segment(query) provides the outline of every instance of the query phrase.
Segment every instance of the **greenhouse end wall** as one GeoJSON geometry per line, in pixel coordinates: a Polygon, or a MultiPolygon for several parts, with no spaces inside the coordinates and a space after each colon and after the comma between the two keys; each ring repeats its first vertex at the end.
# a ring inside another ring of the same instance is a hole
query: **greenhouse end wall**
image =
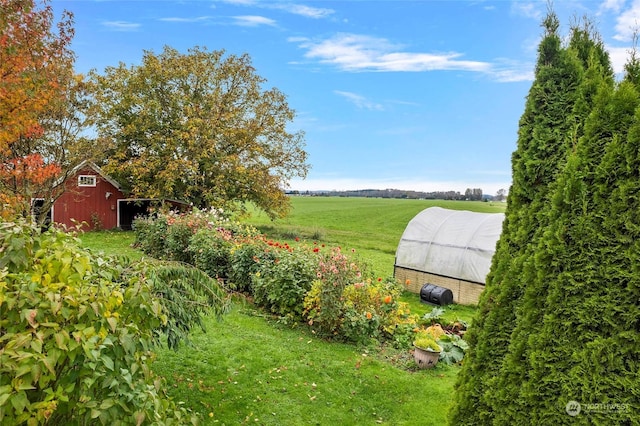
{"type": "Polygon", "coordinates": [[[454,299],[454,303],[466,305],[474,305],[478,304],[480,296],[485,287],[483,284],[476,283],[415,270],[401,267],[396,265],[394,268],[394,276],[400,282],[405,284],[405,288],[410,292],[419,294],[422,287],[426,284],[432,284],[452,290],[454,299]]]}

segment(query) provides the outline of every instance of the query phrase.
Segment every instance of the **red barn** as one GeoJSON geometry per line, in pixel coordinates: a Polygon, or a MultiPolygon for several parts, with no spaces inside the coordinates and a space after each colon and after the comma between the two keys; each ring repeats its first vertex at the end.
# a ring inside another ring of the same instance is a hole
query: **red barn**
{"type": "MultiPolygon", "coordinates": [[[[112,229],[117,228],[129,230],[135,216],[147,214],[150,205],[161,200],[153,199],[126,198],[118,183],[103,172],[101,168],[92,162],[84,161],[73,169],[65,184],[65,191],[54,203],[50,212],[50,221],[71,227],[78,223],[84,223],[83,228],[96,229],[112,229]]],[[[184,210],[190,208],[187,203],[171,200],[163,200],[179,210],[184,210]]]]}

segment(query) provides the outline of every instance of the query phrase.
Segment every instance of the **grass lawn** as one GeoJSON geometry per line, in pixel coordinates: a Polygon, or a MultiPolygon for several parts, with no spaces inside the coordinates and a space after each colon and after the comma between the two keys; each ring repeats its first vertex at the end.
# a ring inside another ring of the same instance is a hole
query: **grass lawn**
{"type": "Polygon", "coordinates": [[[171,396],[204,415],[204,424],[236,425],[241,424],[279,425],[365,425],[369,424],[410,425],[444,425],[458,368],[441,364],[430,370],[416,370],[408,352],[401,357],[396,351],[375,351],[360,347],[321,340],[310,334],[304,327],[294,328],[274,323],[249,306],[236,303],[232,312],[219,322],[211,318],[206,325],[208,331],[193,333],[193,346],[183,346],[176,352],[166,349],[160,351],[154,370],[169,380],[171,396]]]}
{"type": "MultiPolygon", "coordinates": [[[[206,322],[206,332],[196,331],[192,337],[192,345],[184,345],[177,351],[160,348],[153,370],[167,379],[170,396],[203,415],[203,424],[222,425],[250,424],[271,425],[355,425],[378,424],[401,425],[444,425],[459,367],[439,364],[432,370],[417,370],[410,352],[376,347],[361,347],[322,340],[311,334],[303,324],[295,327],[278,323],[242,299],[236,299],[231,312],[220,321],[210,318],[206,322]]],[[[256,226],[272,238],[285,240],[302,239],[355,250],[356,255],[367,261],[378,276],[392,275],[396,246],[408,222],[421,210],[436,205],[448,208],[499,212],[504,211],[503,203],[313,197],[292,197],[293,210],[288,218],[272,222],[265,216],[255,212],[244,221],[256,226]]],[[[85,246],[106,253],[140,258],[142,254],[131,246],[135,239],[132,232],[103,231],[81,234],[85,246]]],[[[462,320],[470,323],[476,308],[454,305],[446,307],[443,318],[449,321],[462,320]]],[[[420,302],[417,294],[404,293],[403,299],[420,316],[433,308],[420,302]]]]}
{"type": "Polygon", "coordinates": [[[81,234],[80,237],[84,245],[97,252],[101,252],[107,255],[113,255],[117,256],[122,255],[136,260],[142,258],[143,253],[132,246],[135,241],[135,236],[133,232],[117,231],[92,231],[81,234]]]}

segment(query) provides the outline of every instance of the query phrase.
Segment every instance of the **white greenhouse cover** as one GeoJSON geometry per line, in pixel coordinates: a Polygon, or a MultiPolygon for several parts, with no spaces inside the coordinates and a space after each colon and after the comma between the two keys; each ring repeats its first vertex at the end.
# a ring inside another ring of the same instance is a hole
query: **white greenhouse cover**
{"type": "Polygon", "coordinates": [[[501,233],[504,213],[479,213],[467,211],[450,210],[438,207],[432,207],[424,210],[415,216],[408,224],[400,240],[396,254],[396,266],[483,284],[491,266],[491,260],[501,233]]]}

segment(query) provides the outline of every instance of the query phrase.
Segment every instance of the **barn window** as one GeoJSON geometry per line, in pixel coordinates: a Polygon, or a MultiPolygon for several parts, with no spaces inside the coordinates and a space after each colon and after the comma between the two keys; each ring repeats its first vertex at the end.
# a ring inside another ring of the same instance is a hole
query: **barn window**
{"type": "Polygon", "coordinates": [[[96,176],[94,175],[79,175],[78,178],[78,186],[81,187],[95,187],[96,185],[96,176]]]}

